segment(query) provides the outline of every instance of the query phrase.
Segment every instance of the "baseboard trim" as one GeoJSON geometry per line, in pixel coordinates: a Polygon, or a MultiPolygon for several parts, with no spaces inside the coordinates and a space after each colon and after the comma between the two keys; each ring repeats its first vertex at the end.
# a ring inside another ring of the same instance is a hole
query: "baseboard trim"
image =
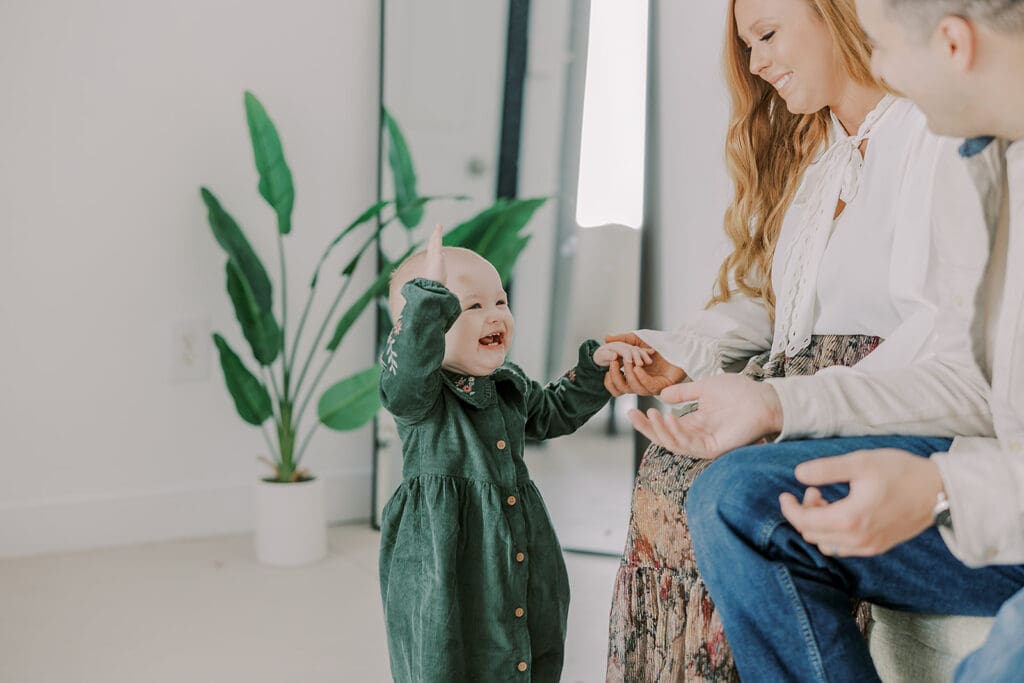
{"type": "MultiPolygon", "coordinates": [[[[0,558],[6,558],[161,541],[251,532],[253,519],[252,502],[254,484],[250,481],[101,496],[81,496],[11,503],[0,506],[0,558]]],[[[371,473],[359,471],[322,474],[326,485],[325,498],[329,523],[368,520],[371,492],[371,473]]]]}

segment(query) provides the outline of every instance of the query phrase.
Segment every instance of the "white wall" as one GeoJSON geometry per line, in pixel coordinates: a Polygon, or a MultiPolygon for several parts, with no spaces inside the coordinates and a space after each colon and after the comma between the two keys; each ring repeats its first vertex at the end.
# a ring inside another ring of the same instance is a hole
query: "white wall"
{"type": "Polygon", "coordinates": [[[653,84],[656,109],[651,114],[657,133],[657,144],[649,151],[656,167],[655,192],[649,226],[654,243],[649,253],[656,254],[648,286],[652,301],[650,326],[669,329],[706,304],[720,263],[729,252],[723,229],[723,214],[733,191],[725,167],[724,146],[729,107],[721,64],[721,57],[727,2],[683,2],[664,0],[654,3],[658,63],[653,84]]]}
{"type": "MultiPolygon", "coordinates": [[[[287,239],[292,327],[296,323],[312,264],[339,227],[375,200],[379,7],[377,2],[194,0],[171,2],[116,0],[5,0],[0,12],[0,277],[0,556],[243,530],[250,527],[250,486],[260,472],[255,456],[267,451],[258,431],[236,417],[213,352],[207,377],[193,381],[170,380],[171,329],[178,320],[206,319],[249,357],[224,289],[224,256],[210,234],[197,186],[208,184],[245,228],[275,281],[279,280],[272,213],[258,195],[242,100],[243,89],[255,90],[277,123],[297,186],[293,236],[287,239]]],[[[329,483],[330,517],[336,520],[368,516],[371,440],[369,429],[347,434],[319,431],[306,462],[329,483]]],[[[351,334],[328,375],[338,379],[373,362],[371,316],[351,334]]],[[[373,263],[367,262],[358,283],[368,283],[373,263]]]]}

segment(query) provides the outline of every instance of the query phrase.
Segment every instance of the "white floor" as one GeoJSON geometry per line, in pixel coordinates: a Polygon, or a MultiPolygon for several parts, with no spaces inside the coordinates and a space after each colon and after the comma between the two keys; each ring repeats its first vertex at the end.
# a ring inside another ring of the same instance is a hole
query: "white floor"
{"type": "MultiPolygon", "coordinates": [[[[233,537],[165,543],[0,561],[0,683],[321,683],[389,681],[387,659],[376,572],[378,533],[361,523],[331,528],[329,558],[310,567],[278,570],[256,564],[249,537],[233,537]]],[[[608,608],[617,559],[566,554],[573,594],[564,682],[603,682],[608,608]]]]}

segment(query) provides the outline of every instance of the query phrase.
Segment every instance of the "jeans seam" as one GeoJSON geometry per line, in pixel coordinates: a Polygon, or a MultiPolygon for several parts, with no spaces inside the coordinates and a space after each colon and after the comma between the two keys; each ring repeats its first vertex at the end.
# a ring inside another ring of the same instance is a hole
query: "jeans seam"
{"type": "MultiPolygon", "coordinates": [[[[827,683],[822,659],[803,605],[786,566],[780,562],[774,562],[777,578],[783,587],[783,591],[789,599],[797,620],[804,643],[816,675],[816,680],[822,683],[827,683]]],[[[761,527],[757,536],[757,545],[762,552],[766,550],[770,539],[779,526],[785,522],[784,518],[780,516],[769,520],[761,527]]]]}
{"type": "Polygon", "coordinates": [[[822,683],[827,683],[820,653],[811,628],[801,601],[787,569],[783,563],[775,563],[776,575],[783,587],[784,592],[790,598],[791,606],[796,616],[809,658],[816,675],[816,680],[822,683]]]}

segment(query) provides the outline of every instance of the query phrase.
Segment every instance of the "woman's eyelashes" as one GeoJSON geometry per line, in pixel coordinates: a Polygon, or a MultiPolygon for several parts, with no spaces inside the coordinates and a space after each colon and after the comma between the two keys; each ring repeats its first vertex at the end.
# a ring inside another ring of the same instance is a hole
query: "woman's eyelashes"
{"type": "MultiPolygon", "coordinates": [[[[762,42],[770,42],[775,35],[777,31],[773,30],[762,35],[759,39],[762,42]]],[[[743,42],[742,48],[745,53],[750,54],[752,50],[752,46],[743,42]]]]}

